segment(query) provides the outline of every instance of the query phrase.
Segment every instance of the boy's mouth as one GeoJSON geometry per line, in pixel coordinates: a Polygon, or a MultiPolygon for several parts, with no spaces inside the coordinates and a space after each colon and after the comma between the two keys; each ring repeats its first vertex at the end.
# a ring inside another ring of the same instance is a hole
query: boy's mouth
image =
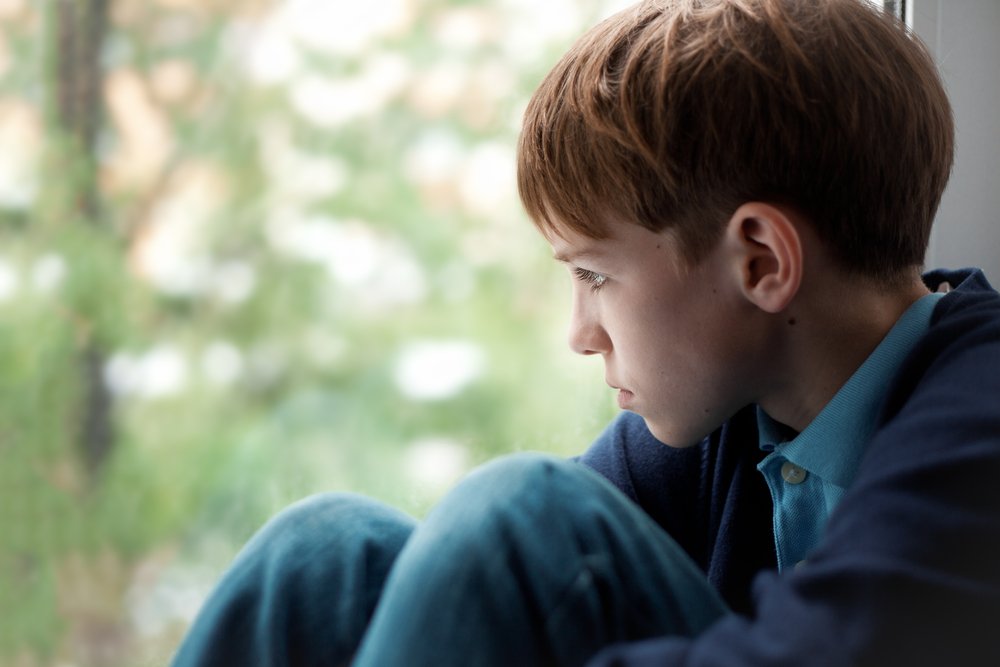
{"type": "Polygon", "coordinates": [[[635,396],[632,392],[626,389],[619,389],[617,400],[620,409],[625,410],[629,410],[635,396]]]}
{"type": "Polygon", "coordinates": [[[613,382],[607,379],[606,382],[612,389],[618,390],[617,400],[619,407],[624,410],[630,409],[635,397],[632,391],[618,386],[613,382]]]}

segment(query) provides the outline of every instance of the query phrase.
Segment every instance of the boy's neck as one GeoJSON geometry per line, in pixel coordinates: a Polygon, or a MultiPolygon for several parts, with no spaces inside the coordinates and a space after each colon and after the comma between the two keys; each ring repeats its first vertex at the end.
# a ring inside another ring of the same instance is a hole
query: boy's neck
{"type": "Polygon", "coordinates": [[[917,275],[905,285],[891,290],[874,289],[871,285],[858,280],[847,279],[841,274],[838,279],[815,279],[813,284],[804,284],[801,296],[785,315],[779,336],[784,338],[782,349],[787,350],[780,363],[775,365],[776,374],[770,387],[758,402],[770,417],[800,432],[811,422],[870,355],[907,309],[917,300],[929,292],[917,275]]]}

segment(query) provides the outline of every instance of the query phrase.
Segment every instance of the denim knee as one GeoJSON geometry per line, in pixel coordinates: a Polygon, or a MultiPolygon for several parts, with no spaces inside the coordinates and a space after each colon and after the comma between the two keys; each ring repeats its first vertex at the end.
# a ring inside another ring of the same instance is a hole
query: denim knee
{"type": "Polygon", "coordinates": [[[515,454],[492,461],[472,472],[430,512],[405,546],[387,582],[386,591],[360,653],[358,665],[411,664],[556,664],[560,655],[584,656],[600,646],[596,632],[584,643],[578,627],[595,628],[607,612],[615,617],[619,610],[602,592],[618,585],[620,570],[630,578],[634,564],[655,559],[615,558],[617,552],[626,550],[618,543],[640,538],[627,528],[633,514],[642,513],[608,483],[582,464],[537,454],[515,454]],[[416,646],[436,647],[451,646],[455,655],[407,654],[416,646]],[[578,621],[586,615],[592,622],[578,621]]]}
{"type": "Polygon", "coordinates": [[[449,538],[442,542],[442,548],[465,549],[464,543],[473,546],[501,534],[514,541],[531,540],[536,536],[543,538],[550,536],[553,518],[564,523],[573,521],[581,494],[586,494],[592,484],[601,484],[593,479],[596,475],[580,464],[542,454],[520,453],[495,459],[474,471],[459,483],[428,515],[417,533],[423,538],[446,532],[449,538]]]}
{"type": "Polygon", "coordinates": [[[403,513],[360,495],[345,493],[321,493],[303,499],[287,507],[266,523],[244,548],[244,553],[254,553],[261,550],[269,551],[274,557],[301,559],[320,551],[325,552],[343,548],[347,542],[354,544],[366,542],[374,543],[387,542],[394,548],[403,543],[414,525],[414,520],[403,513]]]}
{"type": "Polygon", "coordinates": [[[247,544],[209,597],[176,657],[174,667],[187,667],[228,664],[252,667],[268,665],[323,665],[344,663],[358,646],[380,595],[389,570],[411,533],[416,522],[402,513],[361,496],[340,493],[316,495],[292,505],[274,517],[247,544]]]}
{"type": "MultiPolygon", "coordinates": [[[[541,453],[518,453],[496,459],[482,466],[468,476],[452,493],[464,502],[485,512],[515,505],[529,510],[545,505],[566,505],[568,498],[562,491],[569,489],[585,488],[595,483],[596,474],[577,463],[541,453]]],[[[451,501],[447,496],[443,502],[447,503],[451,501]]]]}

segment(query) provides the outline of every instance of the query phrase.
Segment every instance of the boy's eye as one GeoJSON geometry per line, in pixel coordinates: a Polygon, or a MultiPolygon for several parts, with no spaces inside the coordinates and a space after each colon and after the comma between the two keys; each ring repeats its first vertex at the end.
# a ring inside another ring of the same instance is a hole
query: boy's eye
{"type": "Polygon", "coordinates": [[[606,283],[607,277],[603,275],[583,268],[575,267],[574,269],[574,273],[577,279],[591,286],[592,289],[596,291],[606,283]]]}

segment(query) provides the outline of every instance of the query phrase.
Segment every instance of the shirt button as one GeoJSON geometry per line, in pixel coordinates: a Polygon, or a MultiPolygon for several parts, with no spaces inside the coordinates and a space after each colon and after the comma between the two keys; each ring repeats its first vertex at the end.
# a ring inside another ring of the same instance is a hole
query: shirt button
{"type": "Polygon", "coordinates": [[[781,475],[784,481],[789,484],[796,485],[802,483],[808,475],[808,472],[802,468],[788,461],[786,461],[781,468],[781,475]]]}

